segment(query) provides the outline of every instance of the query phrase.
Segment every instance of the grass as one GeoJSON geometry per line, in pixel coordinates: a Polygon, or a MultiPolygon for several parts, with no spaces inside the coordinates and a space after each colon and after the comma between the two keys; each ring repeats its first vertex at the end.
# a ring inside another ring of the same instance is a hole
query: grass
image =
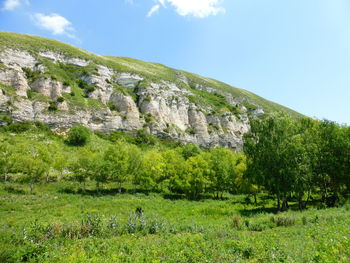
{"type": "Polygon", "coordinates": [[[276,214],[273,209],[274,203],[267,198],[259,198],[258,206],[245,204],[244,196],[226,196],[225,200],[204,199],[200,201],[190,201],[183,199],[170,199],[157,193],[131,193],[118,194],[114,184],[105,185],[104,190],[98,195],[93,184],[89,184],[86,193],[80,193],[78,184],[73,182],[44,183],[36,187],[33,195],[29,195],[26,186],[12,183],[0,183],[0,242],[1,246],[0,261],[7,262],[19,262],[23,261],[34,262],[350,262],[350,236],[348,231],[350,210],[345,208],[335,208],[323,210],[312,209],[302,212],[292,211],[276,214]],[[144,211],[141,219],[135,213],[139,207],[144,211]],[[71,235],[78,232],[76,237],[71,235]]]}
{"type": "MultiPolygon", "coordinates": [[[[8,47],[14,49],[23,49],[28,51],[49,69],[49,73],[58,79],[62,81],[70,82],[72,78],[69,73],[73,66],[67,66],[71,69],[61,68],[59,64],[50,63],[47,59],[42,58],[38,54],[45,51],[53,51],[68,57],[80,58],[92,62],[87,67],[90,73],[94,69],[95,65],[104,65],[118,72],[127,72],[142,75],[145,83],[153,82],[158,83],[162,80],[172,82],[193,92],[197,98],[196,103],[214,107],[215,108],[224,108],[236,114],[236,109],[228,107],[225,101],[212,94],[194,89],[179,80],[179,75],[184,75],[188,79],[190,83],[200,84],[206,87],[210,87],[216,89],[219,93],[228,93],[237,98],[245,104],[251,106],[248,108],[253,108],[258,105],[264,109],[267,113],[277,111],[286,113],[296,117],[301,117],[301,114],[280,105],[264,99],[252,93],[245,90],[236,88],[221,82],[194,74],[170,68],[166,66],[156,63],[151,63],[124,57],[100,56],[64,43],[55,40],[34,36],[0,31],[0,51],[8,47]],[[224,103],[218,106],[217,103],[224,103]]],[[[83,106],[82,102],[76,105],[83,106]]]]}

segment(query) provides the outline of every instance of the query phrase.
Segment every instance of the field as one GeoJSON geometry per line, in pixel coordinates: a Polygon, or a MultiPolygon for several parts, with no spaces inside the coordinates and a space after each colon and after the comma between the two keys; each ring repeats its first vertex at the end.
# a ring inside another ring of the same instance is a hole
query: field
{"type": "Polygon", "coordinates": [[[1,183],[0,188],[0,262],[350,262],[350,206],[346,205],[342,207],[325,209],[311,208],[302,212],[292,210],[277,214],[274,209],[275,203],[265,194],[259,194],[257,206],[243,195],[227,195],[221,200],[206,198],[196,202],[156,193],[134,193],[131,188],[127,193],[118,194],[114,184],[106,184],[98,194],[93,183],[88,183],[86,192],[81,192],[77,182],[54,182],[39,184],[34,189],[33,195],[29,194],[28,186],[14,183],[1,183]]]}

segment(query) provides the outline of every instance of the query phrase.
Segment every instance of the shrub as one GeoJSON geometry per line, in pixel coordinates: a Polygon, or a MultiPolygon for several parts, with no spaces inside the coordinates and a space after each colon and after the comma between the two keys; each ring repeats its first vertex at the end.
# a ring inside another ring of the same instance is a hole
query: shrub
{"type": "Polygon", "coordinates": [[[295,219],[293,217],[289,216],[274,216],[276,217],[271,217],[271,221],[277,225],[275,226],[283,226],[285,227],[290,226],[295,224],[295,219]]]}
{"type": "Polygon", "coordinates": [[[304,216],[303,215],[302,220],[303,225],[306,225],[307,223],[307,218],[308,217],[304,216]]]}
{"type": "Polygon", "coordinates": [[[235,228],[240,228],[241,224],[241,218],[240,216],[236,216],[234,217],[233,218],[231,224],[232,227],[235,228]]]}
{"type": "Polygon", "coordinates": [[[91,85],[87,85],[89,86],[86,86],[84,90],[88,93],[90,93],[94,92],[96,88],[94,87],[96,86],[91,85]]]}
{"type": "Polygon", "coordinates": [[[6,115],[2,115],[1,117],[0,115],[0,123],[6,123],[8,126],[12,121],[12,120],[10,116],[6,115]]]}
{"type": "Polygon", "coordinates": [[[110,110],[113,111],[117,111],[118,110],[117,106],[113,103],[110,102],[107,104],[110,110]]]}
{"type": "Polygon", "coordinates": [[[55,102],[50,102],[49,105],[48,110],[51,111],[57,111],[58,109],[57,103],[55,102]]]}
{"type": "Polygon", "coordinates": [[[40,121],[35,121],[34,123],[35,127],[39,129],[40,130],[45,131],[49,131],[50,129],[47,125],[40,121]]]}
{"type": "Polygon", "coordinates": [[[88,141],[90,137],[90,132],[86,127],[82,126],[74,126],[76,127],[72,127],[68,134],[68,137],[66,141],[69,145],[80,146],[81,146],[85,145],[88,141]]]}
{"type": "Polygon", "coordinates": [[[6,127],[6,130],[11,132],[18,133],[24,132],[30,130],[32,126],[30,122],[28,121],[22,121],[24,122],[20,122],[12,123],[6,127]]]}
{"type": "Polygon", "coordinates": [[[65,99],[61,96],[57,98],[57,102],[60,103],[64,102],[65,99]]]}
{"type": "Polygon", "coordinates": [[[196,133],[195,129],[191,127],[190,127],[186,129],[186,133],[190,134],[191,135],[195,135],[196,133]]]}

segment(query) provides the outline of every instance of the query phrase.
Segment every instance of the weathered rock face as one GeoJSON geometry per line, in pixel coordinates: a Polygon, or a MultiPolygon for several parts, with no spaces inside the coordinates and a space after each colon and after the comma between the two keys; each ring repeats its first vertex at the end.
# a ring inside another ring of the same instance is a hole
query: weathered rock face
{"type": "MultiPolygon", "coordinates": [[[[0,83],[13,88],[13,93],[4,92],[0,86],[0,111],[10,115],[14,121],[32,120],[31,121],[43,121],[54,129],[67,128],[80,124],[84,125],[95,131],[111,132],[116,130],[131,131],[145,129],[151,134],[180,141],[186,143],[192,143],[207,147],[225,146],[234,149],[242,149],[242,135],[249,130],[249,120],[246,111],[243,107],[239,116],[225,110],[218,115],[213,115],[211,105],[199,106],[189,100],[189,96],[195,96],[189,89],[161,79],[157,82],[148,82],[140,87],[146,77],[126,72],[117,72],[105,66],[97,65],[97,72],[83,74],[78,76],[79,80],[95,88],[89,91],[84,90],[85,98],[80,99],[85,100],[97,101],[101,107],[78,107],[73,103],[74,99],[69,100],[73,90],[68,84],[46,75],[40,76],[35,79],[28,80],[24,72],[24,68],[46,73],[45,66],[40,63],[40,59],[20,50],[7,50],[0,53],[0,83]],[[27,97],[28,89],[47,99],[40,100],[27,97]],[[56,103],[58,110],[50,111],[49,106],[56,103]],[[67,99],[62,101],[62,96],[67,99]]],[[[77,58],[67,58],[62,55],[51,52],[44,52],[37,54],[53,63],[58,62],[83,67],[88,66],[91,62],[77,58]]],[[[229,104],[235,106],[239,103],[229,94],[223,94],[229,104]]],[[[179,73],[178,80],[188,86],[188,81],[184,75],[179,73]]],[[[210,93],[217,90],[197,85],[197,88],[210,93]]]]}
{"type": "Polygon", "coordinates": [[[58,81],[51,78],[43,77],[41,77],[34,81],[31,85],[31,89],[48,97],[49,97],[54,100],[62,96],[63,93],[69,93],[71,92],[71,88],[67,85],[63,85],[63,83],[58,81]]]}

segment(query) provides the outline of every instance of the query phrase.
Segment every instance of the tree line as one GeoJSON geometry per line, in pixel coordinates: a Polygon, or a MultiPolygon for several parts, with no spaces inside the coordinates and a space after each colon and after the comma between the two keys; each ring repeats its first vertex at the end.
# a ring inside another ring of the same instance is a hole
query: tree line
{"type": "Polygon", "coordinates": [[[139,190],[164,192],[183,195],[191,199],[197,199],[204,194],[212,194],[220,198],[225,192],[237,190],[245,169],[245,156],[241,153],[235,153],[225,148],[218,148],[207,150],[201,149],[197,146],[192,144],[183,146],[175,144],[170,147],[159,147],[152,144],[145,148],[142,144],[149,144],[153,140],[141,133],[129,143],[128,138],[117,133],[109,137],[105,135],[100,137],[109,139],[112,143],[101,145],[97,142],[89,139],[92,135],[87,129],[81,126],[75,126],[71,130],[64,142],[75,150],[69,154],[62,150],[62,145],[54,140],[48,140],[40,143],[33,140],[27,140],[21,144],[14,144],[8,141],[0,142],[0,169],[5,181],[11,180],[29,184],[31,193],[36,183],[52,180],[52,175],[56,174],[56,180],[74,180],[80,184],[82,191],[85,191],[85,185],[87,181],[96,181],[96,191],[100,191],[104,183],[115,183],[116,190],[120,193],[126,185],[135,189],[139,190]]]}
{"type": "Polygon", "coordinates": [[[321,196],[321,202],[329,206],[333,206],[350,193],[350,127],[326,120],[320,121],[307,118],[293,119],[285,115],[277,114],[251,120],[251,132],[245,135],[244,151],[247,158],[247,165],[246,178],[253,184],[257,184],[277,197],[277,208],[283,210],[288,208],[288,201],[292,196],[297,199],[300,209],[304,209],[314,193],[321,196]]]}
{"type": "MultiPolygon", "coordinates": [[[[95,181],[98,192],[105,183],[115,183],[116,190],[120,193],[126,186],[130,189],[163,192],[185,196],[191,199],[198,199],[204,194],[210,194],[219,198],[226,192],[252,194],[254,197],[263,190],[276,197],[277,209],[288,209],[288,201],[297,200],[300,209],[304,209],[316,194],[324,205],[332,206],[346,198],[350,191],[350,127],[340,125],[326,120],[320,121],[307,118],[293,119],[285,115],[276,114],[250,120],[251,130],[244,137],[244,148],[242,152],[233,152],[225,148],[202,149],[195,145],[183,145],[175,144],[165,147],[160,147],[155,143],[155,139],[141,132],[135,137],[128,137],[120,133],[98,134],[99,141],[91,140],[92,132],[81,126],[72,127],[63,143],[57,135],[53,135],[43,125],[36,123],[39,128],[47,133],[42,141],[28,140],[16,145],[9,140],[0,140],[0,170],[5,181],[14,180],[29,184],[31,192],[35,183],[52,180],[52,174],[56,175],[56,180],[73,180],[79,183],[83,192],[87,181],[95,181]],[[64,148],[69,146],[69,154],[64,148]]],[[[26,131],[25,125],[14,124],[8,128],[12,132],[21,132],[26,131]]]]}

